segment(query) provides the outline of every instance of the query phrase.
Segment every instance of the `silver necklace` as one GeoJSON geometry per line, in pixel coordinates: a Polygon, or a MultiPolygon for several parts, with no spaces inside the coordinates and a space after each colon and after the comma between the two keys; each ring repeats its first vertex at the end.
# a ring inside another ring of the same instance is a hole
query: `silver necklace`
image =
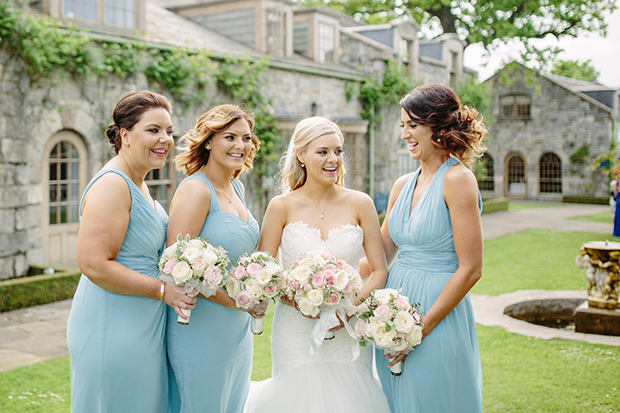
{"type": "Polygon", "coordinates": [[[328,205],[329,205],[329,200],[328,202],[324,209],[322,211],[321,209],[318,205],[314,200],[315,199],[309,198],[315,205],[317,209],[321,212],[320,219],[324,219],[324,212],[328,205]]]}
{"type": "Polygon", "coordinates": [[[218,186],[213,185],[215,189],[219,190],[224,196],[228,199],[229,203],[232,203],[232,199],[231,199],[233,195],[234,189],[231,190],[231,195],[229,196],[224,192],[222,188],[216,187],[218,186]]]}

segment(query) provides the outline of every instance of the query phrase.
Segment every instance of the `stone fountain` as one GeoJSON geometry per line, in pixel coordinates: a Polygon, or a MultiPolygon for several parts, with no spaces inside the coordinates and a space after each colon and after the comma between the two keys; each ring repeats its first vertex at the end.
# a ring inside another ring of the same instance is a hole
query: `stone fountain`
{"type": "Polygon", "coordinates": [[[618,299],[620,294],[620,242],[598,241],[592,241],[583,244],[580,250],[580,254],[576,259],[577,266],[586,269],[586,276],[588,283],[588,300],[575,309],[575,331],[579,332],[620,336],[620,308],[618,299]]]}

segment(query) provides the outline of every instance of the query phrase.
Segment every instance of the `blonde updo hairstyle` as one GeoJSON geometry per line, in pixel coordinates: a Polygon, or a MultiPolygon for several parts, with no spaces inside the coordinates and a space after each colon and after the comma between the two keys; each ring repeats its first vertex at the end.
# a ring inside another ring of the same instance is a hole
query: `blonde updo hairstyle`
{"type": "MultiPolygon", "coordinates": [[[[320,137],[331,134],[337,134],[343,147],[344,145],[344,136],[337,124],[321,116],[314,116],[300,121],[296,126],[290,141],[287,152],[283,157],[281,161],[282,166],[280,174],[281,189],[283,193],[296,190],[305,184],[307,177],[305,166],[303,167],[297,155],[297,150],[305,151],[311,142],[320,137]]],[[[339,169],[336,185],[344,186],[344,180],[345,168],[344,164],[339,169]]]]}
{"type": "MultiPolygon", "coordinates": [[[[225,130],[236,121],[243,118],[248,124],[252,132],[254,126],[254,118],[236,106],[227,104],[214,107],[202,115],[197,121],[195,127],[182,137],[181,144],[178,149],[185,152],[178,154],[175,158],[175,164],[178,170],[182,171],[187,176],[192,175],[201,169],[208,162],[210,151],[205,148],[215,134],[225,130]]],[[[242,168],[234,173],[235,179],[242,172],[253,167],[253,160],[260,146],[260,140],[252,133],[252,148],[249,155],[242,168]]]]}
{"type": "Polygon", "coordinates": [[[453,89],[439,84],[429,84],[417,87],[403,98],[400,102],[401,107],[405,110],[413,122],[430,127],[433,132],[432,143],[436,148],[446,151],[471,169],[477,159],[481,157],[487,148],[482,144],[487,131],[482,119],[476,109],[463,105],[460,99],[453,89]]]}

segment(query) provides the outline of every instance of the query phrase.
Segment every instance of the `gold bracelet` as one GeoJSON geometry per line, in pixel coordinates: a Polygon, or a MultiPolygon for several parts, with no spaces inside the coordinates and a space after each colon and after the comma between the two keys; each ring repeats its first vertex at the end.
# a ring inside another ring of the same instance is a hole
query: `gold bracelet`
{"type": "Polygon", "coordinates": [[[160,291],[160,295],[159,299],[162,303],[164,301],[165,283],[164,281],[161,281],[160,291]]]}

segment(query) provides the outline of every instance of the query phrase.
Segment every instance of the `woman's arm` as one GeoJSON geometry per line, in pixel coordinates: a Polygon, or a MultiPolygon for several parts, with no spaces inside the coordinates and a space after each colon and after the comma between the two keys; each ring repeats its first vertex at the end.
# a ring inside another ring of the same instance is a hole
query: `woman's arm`
{"type": "Polygon", "coordinates": [[[365,263],[368,274],[367,280],[362,290],[359,294],[355,302],[356,306],[360,304],[362,300],[368,297],[371,291],[383,288],[386,284],[388,273],[386,260],[381,232],[378,219],[372,199],[365,194],[361,194],[360,199],[352,203],[357,206],[359,210],[360,224],[364,234],[364,240],[363,245],[365,253],[365,263]]]}
{"type": "MultiPolygon", "coordinates": [[[[122,246],[129,224],[129,212],[131,208],[131,195],[126,182],[120,175],[113,173],[107,173],[100,177],[89,189],[84,198],[82,205],[82,217],[78,231],[77,252],[78,265],[83,273],[94,283],[100,287],[117,294],[140,296],[160,300],[162,282],[156,279],[130,269],[119,263],[115,259],[122,246]]],[[[192,309],[195,300],[164,286],[164,302],[176,308],[192,309]]]]}

